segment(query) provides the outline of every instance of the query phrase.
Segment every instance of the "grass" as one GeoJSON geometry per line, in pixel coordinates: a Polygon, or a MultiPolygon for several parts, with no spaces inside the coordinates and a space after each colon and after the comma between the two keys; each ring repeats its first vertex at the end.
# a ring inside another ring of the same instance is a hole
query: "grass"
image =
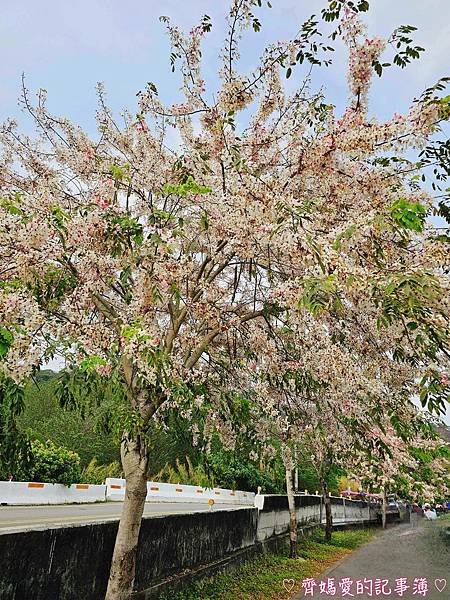
{"type": "Polygon", "coordinates": [[[450,563],[450,514],[440,516],[437,520],[425,523],[427,530],[427,534],[426,538],[428,549],[435,562],[442,563],[446,566],[450,563]]]}
{"type": "Polygon", "coordinates": [[[181,592],[169,591],[160,600],[290,600],[295,592],[300,591],[302,580],[308,577],[316,577],[337,561],[349,554],[355,548],[369,540],[374,534],[374,529],[351,530],[334,532],[332,541],[326,544],[323,540],[323,535],[322,531],[317,531],[310,537],[299,541],[299,552],[301,559],[290,559],[288,555],[288,548],[277,554],[269,553],[243,564],[237,572],[219,574],[211,579],[196,582],[181,592]],[[295,579],[295,586],[289,593],[283,588],[283,579],[295,579]]]}

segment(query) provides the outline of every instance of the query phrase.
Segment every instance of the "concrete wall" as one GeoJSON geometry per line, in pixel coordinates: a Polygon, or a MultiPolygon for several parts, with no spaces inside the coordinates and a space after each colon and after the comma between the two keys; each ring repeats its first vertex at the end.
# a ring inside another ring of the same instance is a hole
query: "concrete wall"
{"type": "MultiPolygon", "coordinates": [[[[265,496],[256,496],[255,505],[260,509],[257,533],[257,541],[262,542],[275,536],[286,534],[289,530],[289,517],[287,497],[279,495],[269,495],[265,496]]],[[[370,520],[376,520],[378,510],[375,505],[369,506],[366,502],[346,500],[338,497],[332,497],[331,501],[333,521],[335,524],[364,522],[370,520]]],[[[295,497],[296,513],[299,526],[324,523],[326,518],[321,496],[308,496],[300,495],[295,497]]]]}
{"type": "MultiPolygon", "coordinates": [[[[215,509],[207,512],[174,515],[144,519],[140,534],[136,578],[136,598],[149,598],[154,593],[146,590],[179,574],[184,576],[246,556],[259,551],[264,544],[279,540],[286,534],[287,498],[282,496],[268,496],[258,500],[263,505],[261,510],[250,508],[215,509]]],[[[91,525],[71,526],[18,533],[0,533],[0,600],[103,600],[117,529],[117,521],[91,525]]],[[[318,523],[320,518],[320,496],[296,496],[296,503],[301,524],[318,523]]],[[[345,510],[352,517],[362,515],[363,504],[347,501],[345,510]]]]}
{"type": "Polygon", "coordinates": [[[240,550],[248,548],[255,544],[255,533],[257,526],[257,510],[253,508],[248,509],[221,510],[185,515],[176,515],[162,519],[147,519],[144,523],[144,528],[140,538],[137,573],[136,574],[136,590],[143,590],[161,579],[201,565],[211,563],[240,550]]]}
{"type": "Polygon", "coordinates": [[[0,573],[0,599],[8,600],[102,600],[107,580],[117,527],[117,523],[110,523],[40,530],[0,535],[0,559],[2,566],[0,573]]]}
{"type": "MultiPolygon", "coordinates": [[[[109,522],[100,524],[59,528],[0,535],[0,600],[103,600],[106,587],[118,523],[109,522]]],[[[174,515],[143,520],[140,536],[136,578],[136,589],[141,590],[148,587],[157,580],[218,559],[254,545],[258,510],[252,508],[174,515]]]]}

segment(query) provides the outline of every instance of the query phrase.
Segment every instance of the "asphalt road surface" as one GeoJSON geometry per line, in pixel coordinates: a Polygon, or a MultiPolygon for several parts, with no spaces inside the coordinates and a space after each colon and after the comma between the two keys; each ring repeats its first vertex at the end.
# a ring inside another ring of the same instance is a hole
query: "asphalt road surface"
{"type": "MultiPolygon", "coordinates": [[[[122,502],[113,502],[109,503],[98,503],[78,505],[25,506],[0,506],[0,534],[35,529],[47,529],[57,527],[119,520],[122,508],[122,502]]],[[[207,504],[191,503],[146,503],[143,517],[155,517],[173,514],[225,510],[231,510],[243,508],[235,505],[217,504],[211,509],[207,504]]]]}
{"type": "MultiPolygon", "coordinates": [[[[333,599],[343,598],[347,600],[365,600],[372,597],[409,600],[448,600],[450,596],[450,545],[439,532],[450,525],[450,520],[430,522],[423,518],[413,515],[412,523],[389,526],[387,530],[379,533],[373,539],[356,550],[350,555],[316,578],[316,582],[325,582],[329,578],[334,579],[336,590],[333,599]],[[388,580],[387,585],[376,593],[375,586],[370,594],[370,580],[388,580]],[[349,578],[353,583],[349,594],[343,593],[338,583],[344,578],[349,578]],[[397,585],[396,580],[401,578],[406,579],[409,587],[401,595],[396,589],[397,585]],[[414,589],[414,579],[426,579],[426,591],[421,587],[422,594],[414,589]],[[356,580],[369,580],[364,585],[364,593],[357,594],[356,580]]],[[[319,584],[314,590],[313,599],[322,600],[329,598],[329,594],[321,594],[319,584]]],[[[310,597],[301,592],[291,600],[303,600],[310,597]]]]}

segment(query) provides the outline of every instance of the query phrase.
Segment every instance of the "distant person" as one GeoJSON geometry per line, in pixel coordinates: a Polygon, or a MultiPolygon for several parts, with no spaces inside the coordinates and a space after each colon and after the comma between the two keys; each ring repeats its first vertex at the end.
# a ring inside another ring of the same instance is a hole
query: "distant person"
{"type": "Polygon", "coordinates": [[[418,527],[419,522],[423,518],[424,514],[422,509],[420,505],[416,503],[413,503],[411,510],[410,516],[410,520],[412,528],[418,527]]]}
{"type": "Polygon", "coordinates": [[[424,510],[424,515],[427,519],[432,520],[437,519],[437,515],[434,509],[430,509],[432,508],[429,506],[424,510]]]}

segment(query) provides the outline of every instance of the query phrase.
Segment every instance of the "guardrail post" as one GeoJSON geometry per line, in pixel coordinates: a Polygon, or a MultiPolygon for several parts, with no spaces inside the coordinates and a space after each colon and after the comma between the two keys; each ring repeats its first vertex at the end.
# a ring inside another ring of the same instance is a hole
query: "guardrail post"
{"type": "Polygon", "coordinates": [[[346,521],[346,501],[344,497],[343,500],[343,509],[344,517],[344,521],[346,521]]]}

